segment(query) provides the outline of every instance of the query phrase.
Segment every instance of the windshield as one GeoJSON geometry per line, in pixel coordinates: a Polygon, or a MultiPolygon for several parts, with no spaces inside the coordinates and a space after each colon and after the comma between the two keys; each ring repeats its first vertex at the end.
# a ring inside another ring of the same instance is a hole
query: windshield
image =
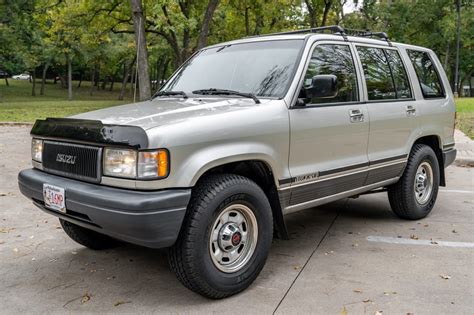
{"type": "Polygon", "coordinates": [[[182,91],[190,95],[195,90],[210,89],[224,89],[253,94],[257,96],[282,98],[285,94],[291,81],[298,59],[298,55],[303,45],[303,40],[278,40],[237,44],[206,49],[200,52],[181,68],[177,74],[165,87],[162,91],[182,91]]]}

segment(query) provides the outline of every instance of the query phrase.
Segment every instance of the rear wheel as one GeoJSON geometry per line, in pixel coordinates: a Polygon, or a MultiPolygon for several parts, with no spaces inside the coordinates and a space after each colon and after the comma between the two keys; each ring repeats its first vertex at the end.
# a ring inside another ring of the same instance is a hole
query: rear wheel
{"type": "Polygon", "coordinates": [[[406,168],[403,175],[397,183],[388,188],[388,194],[390,203],[393,211],[401,218],[413,220],[424,218],[430,213],[435,204],[438,192],[440,175],[439,164],[435,153],[429,146],[421,144],[416,144],[411,151],[406,168]]]}
{"type": "Polygon", "coordinates": [[[107,236],[71,223],[62,219],[59,219],[61,225],[66,234],[73,240],[78,243],[82,245],[91,249],[98,250],[106,249],[111,248],[117,245],[118,241],[107,236]]]}
{"type": "Polygon", "coordinates": [[[189,206],[187,215],[178,239],[175,245],[170,249],[169,256],[170,267],[176,274],[179,280],[188,288],[204,296],[211,298],[223,298],[237,293],[248,287],[257,277],[264,265],[271,245],[273,234],[273,223],[270,205],[264,193],[259,186],[249,179],[241,176],[240,175],[212,175],[202,180],[195,188],[189,206]]]}

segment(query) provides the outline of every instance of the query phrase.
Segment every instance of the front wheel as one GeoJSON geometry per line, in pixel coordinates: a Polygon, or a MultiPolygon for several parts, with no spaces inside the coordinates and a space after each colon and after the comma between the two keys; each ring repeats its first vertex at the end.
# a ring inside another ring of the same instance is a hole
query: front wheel
{"type": "Polygon", "coordinates": [[[108,249],[114,247],[120,242],[107,236],[85,228],[75,224],[69,222],[62,219],[59,219],[61,225],[66,234],[73,240],[78,243],[84,246],[94,250],[99,250],[108,249]]]}
{"type": "Polygon", "coordinates": [[[438,192],[440,175],[439,164],[435,153],[429,146],[421,144],[416,144],[411,151],[406,168],[403,175],[397,183],[388,187],[388,195],[391,207],[395,214],[404,219],[416,220],[426,217],[431,211],[434,206],[438,192]]]}
{"type": "Polygon", "coordinates": [[[261,188],[248,178],[236,175],[225,174],[210,176],[202,180],[194,189],[186,218],[176,244],[170,249],[169,256],[170,267],[176,274],[179,280],[188,288],[206,297],[213,298],[223,298],[237,293],[248,287],[257,277],[264,265],[269,252],[273,236],[272,214],[269,202],[261,188]]]}

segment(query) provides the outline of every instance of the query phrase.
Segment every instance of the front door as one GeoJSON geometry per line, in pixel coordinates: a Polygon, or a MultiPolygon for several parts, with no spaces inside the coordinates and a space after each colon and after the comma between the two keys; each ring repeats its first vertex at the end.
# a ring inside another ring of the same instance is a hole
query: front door
{"type": "Polygon", "coordinates": [[[307,69],[304,76],[299,100],[297,105],[290,109],[290,148],[289,167],[292,178],[284,189],[291,191],[288,197],[288,204],[284,206],[286,212],[310,206],[318,200],[363,186],[367,176],[368,162],[367,151],[369,127],[369,118],[366,104],[360,102],[362,96],[359,88],[360,84],[354,61],[354,52],[351,44],[343,42],[320,42],[314,47],[307,65],[307,69]],[[337,79],[337,93],[335,97],[327,98],[307,98],[305,91],[311,84],[312,78],[317,75],[335,75],[337,79]]]}

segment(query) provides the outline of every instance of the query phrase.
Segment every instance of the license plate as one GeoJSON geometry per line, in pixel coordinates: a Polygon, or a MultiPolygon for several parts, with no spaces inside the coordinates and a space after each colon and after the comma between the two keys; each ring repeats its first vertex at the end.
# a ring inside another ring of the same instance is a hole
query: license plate
{"type": "Polygon", "coordinates": [[[63,188],[47,184],[43,184],[43,195],[46,208],[47,207],[51,209],[59,211],[64,213],[66,212],[65,201],[65,189],[63,188]]]}

